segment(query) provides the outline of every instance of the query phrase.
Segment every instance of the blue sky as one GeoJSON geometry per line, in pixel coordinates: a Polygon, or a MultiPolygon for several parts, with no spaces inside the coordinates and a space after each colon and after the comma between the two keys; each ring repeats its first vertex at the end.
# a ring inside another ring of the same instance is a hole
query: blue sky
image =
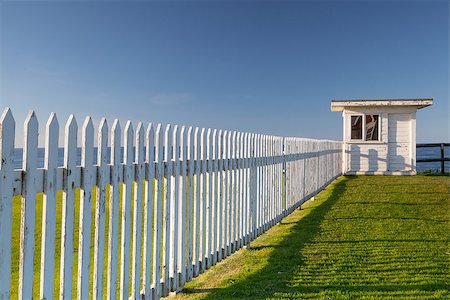
{"type": "Polygon", "coordinates": [[[91,115],[97,123],[101,116],[106,116],[111,125],[113,118],[119,118],[123,125],[126,119],[248,131],[288,136],[341,139],[342,133],[341,115],[330,111],[330,99],[375,98],[409,98],[434,97],[434,106],[418,111],[417,136],[419,142],[434,142],[449,141],[449,1],[335,1],[328,1],[27,1],[0,1],[0,107],[11,106],[20,131],[28,109],[35,109],[42,128],[51,111],[57,112],[61,126],[65,123],[69,113],[75,113],[80,128],[85,115],[91,115]]]}

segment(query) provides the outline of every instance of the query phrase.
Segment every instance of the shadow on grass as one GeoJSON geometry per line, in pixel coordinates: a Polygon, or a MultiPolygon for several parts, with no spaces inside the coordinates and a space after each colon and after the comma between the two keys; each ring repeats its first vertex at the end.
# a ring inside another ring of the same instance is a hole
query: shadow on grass
{"type": "MultiPolygon", "coordinates": [[[[341,270],[334,273],[333,267],[325,260],[324,265],[310,274],[304,275],[303,282],[298,282],[299,270],[307,268],[307,262],[303,252],[307,246],[326,243],[314,240],[322,231],[323,223],[327,214],[343,196],[345,191],[351,187],[357,177],[348,176],[342,179],[336,183],[328,193],[326,200],[321,203],[310,208],[306,208],[310,212],[297,222],[287,221],[282,221],[280,226],[290,226],[288,235],[279,243],[275,244],[269,242],[265,244],[252,247],[250,251],[254,252],[272,250],[269,259],[263,268],[241,279],[228,279],[229,285],[222,288],[187,288],[182,291],[187,294],[208,293],[202,299],[257,299],[278,298],[291,299],[309,297],[323,297],[327,299],[344,298],[354,298],[351,293],[361,294],[372,293],[379,296],[399,293],[414,294],[418,295],[423,291],[431,291],[429,292],[448,290],[447,285],[434,282],[424,283],[423,281],[403,283],[392,279],[400,270],[395,269],[384,277],[388,282],[365,282],[354,279],[359,277],[356,269],[341,270]],[[340,279],[333,282],[337,276],[347,276],[344,280],[340,279]]],[[[402,242],[403,240],[394,238],[390,240],[359,240],[355,236],[355,240],[335,241],[326,242],[330,248],[340,243],[358,245],[367,250],[375,249],[383,243],[402,242]]],[[[326,248],[316,250],[321,251],[327,251],[326,248]]],[[[425,239],[417,242],[429,242],[425,239]]],[[[416,240],[407,240],[408,244],[416,240]]],[[[376,268],[369,271],[376,273],[376,268]]],[[[318,256],[324,253],[317,253],[318,256]]]]}
{"type": "Polygon", "coordinates": [[[261,270],[246,277],[243,281],[239,281],[225,288],[198,289],[192,288],[183,289],[183,293],[190,294],[209,292],[205,299],[218,299],[255,298],[253,299],[272,297],[279,292],[288,293],[292,290],[298,291],[299,287],[290,287],[290,280],[294,274],[294,270],[304,265],[304,260],[301,254],[302,249],[308,244],[312,242],[315,236],[320,233],[320,224],[324,217],[337,201],[345,190],[347,182],[352,179],[350,177],[342,180],[335,185],[327,200],[311,209],[309,213],[292,226],[293,222],[281,220],[280,226],[284,226],[291,225],[290,234],[285,237],[279,244],[273,244],[257,246],[253,246],[248,250],[253,251],[259,251],[269,248],[273,249],[266,266],[261,270]]]}

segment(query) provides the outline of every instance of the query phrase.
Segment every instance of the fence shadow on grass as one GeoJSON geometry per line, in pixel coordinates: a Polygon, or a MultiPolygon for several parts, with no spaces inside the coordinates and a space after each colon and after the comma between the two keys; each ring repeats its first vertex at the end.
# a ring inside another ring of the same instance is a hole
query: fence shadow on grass
{"type": "Polygon", "coordinates": [[[242,281],[238,281],[226,288],[197,289],[193,288],[187,288],[182,291],[187,294],[204,293],[209,293],[203,299],[220,299],[253,298],[255,299],[276,297],[277,293],[283,293],[298,292],[299,287],[291,287],[290,283],[296,269],[301,268],[304,263],[304,259],[300,253],[305,246],[313,241],[313,240],[321,231],[320,225],[324,217],[337,201],[345,190],[347,183],[351,177],[339,181],[335,184],[331,193],[326,201],[312,208],[305,208],[311,211],[293,226],[291,222],[282,220],[279,226],[292,226],[291,231],[279,244],[270,244],[251,247],[249,251],[258,251],[269,248],[273,249],[269,259],[265,267],[259,271],[248,276],[242,281]]]}
{"type": "MultiPolygon", "coordinates": [[[[439,243],[445,245],[445,241],[424,237],[424,240],[411,239],[402,235],[372,235],[368,232],[366,236],[356,228],[348,227],[349,237],[338,237],[327,242],[322,239],[329,234],[330,224],[334,220],[327,220],[327,215],[331,210],[338,209],[349,201],[349,189],[353,189],[357,177],[348,176],[341,179],[331,186],[331,191],[320,197],[328,197],[322,202],[306,208],[306,215],[296,223],[290,219],[281,222],[280,226],[286,226],[289,231],[280,242],[267,241],[266,243],[258,243],[248,251],[254,252],[272,250],[267,262],[261,269],[244,277],[232,276],[236,279],[228,278],[230,285],[222,288],[187,288],[182,293],[189,294],[207,293],[201,299],[273,299],[324,298],[329,299],[358,297],[364,295],[379,297],[393,297],[401,295],[407,295],[420,297],[425,295],[440,298],[447,294],[448,287],[443,280],[428,280],[426,276],[416,278],[412,275],[428,265],[430,257],[421,255],[427,252],[427,245],[439,243]],[[344,252],[352,258],[336,259],[344,252]],[[401,251],[400,256],[390,256],[391,251],[401,251]],[[399,265],[394,260],[404,261],[399,265]],[[356,234],[352,236],[352,229],[356,234]]],[[[355,223],[349,223],[357,226],[358,222],[366,222],[367,217],[355,215],[355,223]]],[[[429,264],[430,272],[436,272],[437,266],[429,264]]],[[[418,217],[417,222],[425,222],[418,217]]]]}

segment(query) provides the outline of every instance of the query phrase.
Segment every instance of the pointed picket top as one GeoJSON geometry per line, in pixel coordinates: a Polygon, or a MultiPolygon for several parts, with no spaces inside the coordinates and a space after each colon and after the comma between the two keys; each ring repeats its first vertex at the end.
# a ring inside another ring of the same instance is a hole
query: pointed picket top
{"type": "Polygon", "coordinates": [[[154,151],[153,148],[155,144],[155,140],[154,142],[155,136],[154,127],[152,123],[149,123],[147,127],[145,135],[146,151],[146,161],[150,163],[153,163],[155,159],[154,155],[154,151]]]}
{"type": "Polygon", "coordinates": [[[143,123],[139,121],[136,130],[136,139],[135,143],[136,147],[135,152],[135,161],[138,163],[142,163],[144,160],[144,149],[143,151],[144,145],[144,132],[143,123]]]}
{"type": "Polygon", "coordinates": [[[164,136],[164,161],[168,162],[171,158],[170,151],[171,153],[171,135],[170,137],[171,125],[169,124],[167,124],[165,129],[164,136]]]}
{"type": "Polygon", "coordinates": [[[36,127],[38,126],[38,123],[35,112],[32,109],[28,114],[25,120],[24,125],[25,128],[36,127]]]}
{"type": "Polygon", "coordinates": [[[179,144],[180,153],[179,156],[180,160],[181,160],[185,161],[187,156],[185,155],[187,154],[186,151],[185,146],[186,148],[186,138],[185,131],[186,133],[186,128],[185,126],[181,126],[179,144]]]}
{"type": "Polygon", "coordinates": [[[3,112],[0,118],[0,124],[2,127],[3,130],[3,126],[9,127],[11,126],[15,126],[15,121],[12,114],[11,109],[8,107],[6,107],[3,112]]]}
{"type": "Polygon", "coordinates": [[[67,167],[69,166],[69,163],[75,165],[76,158],[77,136],[77,132],[78,128],[76,120],[73,114],[71,114],[66,124],[65,128],[65,132],[64,149],[65,147],[64,156],[64,166],[67,167]]]}
{"type": "Polygon", "coordinates": [[[207,129],[206,140],[206,157],[207,159],[211,159],[211,128],[209,128],[207,129]]]}
{"type": "MultiPolygon", "coordinates": [[[[48,149],[53,149],[58,147],[59,131],[59,123],[55,112],[52,112],[50,115],[46,124],[46,135],[45,148],[48,149]]],[[[45,168],[48,169],[48,162],[55,154],[50,154],[48,150],[45,153],[45,168]]]]}
{"type": "Polygon", "coordinates": [[[216,159],[217,157],[217,129],[214,129],[212,135],[212,159],[216,159]]]}
{"type": "Polygon", "coordinates": [[[205,159],[206,158],[205,147],[206,147],[205,144],[204,140],[205,134],[205,128],[203,128],[201,129],[200,138],[200,151],[201,159],[205,159]]]}
{"type": "Polygon", "coordinates": [[[192,133],[193,131],[193,127],[191,126],[190,125],[187,131],[187,138],[186,136],[187,144],[187,156],[186,154],[187,159],[191,160],[195,159],[193,157],[193,141],[192,137],[193,137],[192,133]]]}
{"type": "Polygon", "coordinates": [[[171,156],[172,160],[178,160],[179,156],[178,143],[179,140],[178,125],[175,125],[173,129],[172,136],[172,154],[171,156]]]}
{"type": "Polygon", "coordinates": [[[158,123],[155,132],[155,150],[156,148],[155,155],[155,161],[160,162],[163,160],[163,155],[162,151],[163,147],[162,132],[162,124],[160,123],[158,123]]]}
{"type": "Polygon", "coordinates": [[[223,139],[222,144],[223,145],[222,148],[223,148],[221,157],[222,159],[226,159],[227,157],[227,145],[228,135],[228,131],[226,130],[224,130],[222,138],[223,139]]]}
{"type": "Polygon", "coordinates": [[[129,119],[125,125],[124,134],[124,163],[128,165],[132,163],[133,161],[132,157],[133,147],[133,128],[132,123],[129,119]]]}
{"type": "Polygon", "coordinates": [[[199,160],[201,158],[200,155],[200,148],[199,131],[199,127],[196,127],[194,131],[194,153],[193,151],[194,158],[195,160],[199,160]]]}
{"type": "Polygon", "coordinates": [[[94,130],[93,123],[91,117],[87,116],[83,124],[82,129],[82,150],[81,165],[84,167],[88,167],[88,168],[92,165],[93,161],[93,155],[92,151],[93,147],[93,140],[94,130]]]}
{"type": "Polygon", "coordinates": [[[23,170],[34,170],[37,166],[37,157],[38,135],[38,123],[34,110],[30,110],[25,120],[24,125],[24,145],[23,152],[24,150],[23,157],[23,170]]]}
{"type": "Polygon", "coordinates": [[[1,164],[0,169],[2,169],[5,164],[12,165],[13,161],[13,155],[12,151],[14,150],[15,128],[15,121],[11,112],[10,108],[5,108],[0,118],[0,146],[1,164]]]}
{"type": "Polygon", "coordinates": [[[112,126],[111,131],[111,165],[116,166],[120,165],[121,137],[121,128],[120,123],[118,119],[115,119],[112,126]]]}
{"type": "Polygon", "coordinates": [[[108,137],[108,126],[107,122],[105,118],[101,118],[101,119],[98,130],[98,149],[97,164],[100,166],[106,166],[107,164],[107,159],[108,137]]]}

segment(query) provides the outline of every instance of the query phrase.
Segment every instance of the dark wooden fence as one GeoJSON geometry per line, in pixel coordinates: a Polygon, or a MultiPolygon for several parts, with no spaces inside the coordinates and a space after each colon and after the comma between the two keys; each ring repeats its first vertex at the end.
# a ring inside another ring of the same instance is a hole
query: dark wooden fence
{"type": "Polygon", "coordinates": [[[427,158],[417,159],[416,161],[417,163],[426,162],[440,162],[441,166],[441,174],[445,174],[445,161],[450,161],[450,158],[444,156],[444,147],[450,147],[450,143],[426,143],[424,144],[416,144],[416,148],[426,148],[424,147],[431,148],[435,148],[439,147],[440,149],[440,157],[438,158],[427,158]]]}

